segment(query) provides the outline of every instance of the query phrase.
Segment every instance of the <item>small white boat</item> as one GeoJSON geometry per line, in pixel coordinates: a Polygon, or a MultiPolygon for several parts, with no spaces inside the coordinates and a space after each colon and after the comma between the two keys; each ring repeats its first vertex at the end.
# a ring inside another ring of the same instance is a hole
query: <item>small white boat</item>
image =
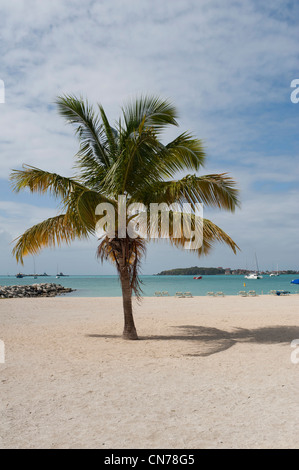
{"type": "Polygon", "coordinates": [[[273,277],[278,277],[279,275],[278,270],[278,266],[277,264],[277,268],[276,272],[269,273],[271,274],[268,276],[273,277]]]}
{"type": "Polygon", "coordinates": [[[248,279],[263,279],[263,277],[260,273],[259,275],[259,270],[257,258],[256,254],[255,253],[256,267],[257,268],[256,272],[248,274],[249,275],[245,275],[245,278],[248,279]]]}
{"type": "Polygon", "coordinates": [[[247,279],[263,279],[263,276],[259,274],[255,273],[250,273],[250,274],[243,276],[247,279]]]}

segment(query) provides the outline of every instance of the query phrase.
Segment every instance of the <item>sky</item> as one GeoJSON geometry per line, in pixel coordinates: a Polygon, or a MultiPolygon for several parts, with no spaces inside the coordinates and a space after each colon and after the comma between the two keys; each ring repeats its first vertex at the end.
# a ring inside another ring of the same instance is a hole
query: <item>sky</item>
{"type": "MultiPolygon", "coordinates": [[[[299,224],[298,220],[299,180],[299,103],[291,102],[291,82],[299,77],[299,5],[298,1],[212,0],[112,0],[107,1],[47,0],[11,0],[0,4],[0,77],[5,87],[5,102],[0,104],[0,274],[14,274],[20,270],[26,273],[33,272],[34,262],[32,257],[26,258],[24,267],[18,266],[11,253],[14,239],[30,226],[58,213],[57,201],[44,196],[12,192],[9,180],[11,170],[20,168],[24,163],[67,176],[73,176],[74,156],[78,149],[78,142],[73,131],[58,114],[54,104],[57,94],[72,94],[85,96],[94,104],[101,102],[111,123],[119,118],[122,104],[141,94],[159,95],[175,104],[179,113],[179,127],[167,132],[163,138],[167,142],[183,131],[190,131],[203,141],[207,157],[205,166],[197,175],[227,172],[236,180],[240,190],[241,206],[234,214],[204,207],[204,214],[228,233],[241,249],[236,256],[226,245],[217,245],[209,255],[199,259],[194,253],[172,248],[164,242],[150,243],[142,267],[142,274],[151,274],[175,267],[207,266],[255,269],[255,253],[261,270],[299,269],[299,224]]],[[[53,250],[47,249],[35,258],[36,271],[56,274],[57,269],[69,274],[114,274],[116,269],[108,264],[101,265],[95,255],[98,240],[94,238],[87,242],[75,242],[70,246],[53,250]]]]}

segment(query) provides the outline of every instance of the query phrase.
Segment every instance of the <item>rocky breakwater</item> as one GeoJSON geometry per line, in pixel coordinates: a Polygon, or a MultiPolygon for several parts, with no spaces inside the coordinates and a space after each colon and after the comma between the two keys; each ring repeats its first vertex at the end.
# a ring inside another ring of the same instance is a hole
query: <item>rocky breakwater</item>
{"type": "Polygon", "coordinates": [[[6,286],[0,286],[0,299],[14,298],[35,297],[53,297],[67,293],[73,292],[74,289],[64,287],[59,284],[51,283],[44,283],[42,284],[22,285],[6,286]]]}

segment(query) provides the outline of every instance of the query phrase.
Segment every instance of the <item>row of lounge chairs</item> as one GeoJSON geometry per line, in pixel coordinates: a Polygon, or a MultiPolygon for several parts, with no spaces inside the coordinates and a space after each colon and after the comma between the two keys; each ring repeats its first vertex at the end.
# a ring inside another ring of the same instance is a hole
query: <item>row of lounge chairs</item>
{"type": "MultiPolygon", "coordinates": [[[[191,298],[193,297],[191,292],[176,292],[175,296],[173,297],[180,298],[191,298]]],[[[167,291],[156,291],[155,294],[155,296],[160,297],[165,297],[169,296],[169,292],[167,291]]]]}
{"type": "MultiPolygon", "coordinates": [[[[258,295],[255,290],[249,290],[248,292],[246,291],[240,291],[239,290],[238,295],[244,297],[254,297],[258,296],[258,295]]],[[[174,297],[179,298],[193,298],[193,296],[191,292],[176,292],[174,297]]],[[[288,291],[281,290],[279,291],[275,290],[271,290],[268,294],[277,295],[288,295],[291,293],[288,291]]],[[[207,296],[218,297],[223,297],[226,295],[222,292],[207,292],[207,296]]],[[[156,291],[154,296],[160,297],[164,297],[169,296],[169,292],[167,291],[156,291]]]]}
{"type": "Polygon", "coordinates": [[[226,295],[222,292],[220,291],[218,292],[207,292],[207,296],[211,296],[215,297],[219,296],[220,298],[220,296],[224,297],[226,295]]]}
{"type": "Polygon", "coordinates": [[[186,298],[184,297],[191,298],[193,297],[191,292],[176,292],[175,297],[182,298],[186,298]]]}
{"type": "Polygon", "coordinates": [[[168,291],[156,291],[155,294],[155,296],[161,297],[162,296],[169,296],[169,295],[168,291]]]}
{"type": "MultiPolygon", "coordinates": [[[[174,297],[179,298],[193,298],[193,296],[191,292],[176,292],[174,297]]],[[[161,297],[169,296],[169,295],[168,291],[156,291],[154,296],[161,297]]],[[[220,296],[224,297],[226,295],[222,292],[208,292],[207,295],[217,297],[215,296],[220,296]]]]}
{"type": "MultiPolygon", "coordinates": [[[[191,292],[176,292],[174,297],[179,298],[192,298],[193,296],[191,292]]],[[[207,292],[207,296],[216,297],[223,297],[226,295],[221,291],[217,292],[213,292],[209,291],[211,292],[207,292]]],[[[256,292],[252,290],[248,292],[244,291],[240,291],[237,295],[246,296],[257,296],[256,292]]],[[[167,291],[156,291],[154,296],[161,297],[169,296],[169,292],[167,291]]]]}
{"type": "Polygon", "coordinates": [[[254,297],[258,295],[255,290],[251,290],[247,292],[245,291],[239,291],[238,295],[242,296],[243,297],[254,297]]]}
{"type": "Polygon", "coordinates": [[[274,295],[290,295],[290,292],[289,291],[281,290],[273,290],[269,291],[269,294],[274,295]]]}
{"type": "MultiPolygon", "coordinates": [[[[247,292],[245,291],[239,291],[238,295],[245,297],[254,297],[259,295],[253,290],[251,290],[247,292]]],[[[281,290],[270,290],[269,293],[271,295],[289,295],[290,293],[289,291],[281,290]]]]}

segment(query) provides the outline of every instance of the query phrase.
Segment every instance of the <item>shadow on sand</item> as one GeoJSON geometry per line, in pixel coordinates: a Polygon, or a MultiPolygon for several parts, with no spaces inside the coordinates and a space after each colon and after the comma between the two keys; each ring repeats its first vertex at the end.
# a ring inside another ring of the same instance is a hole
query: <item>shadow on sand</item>
{"type": "MultiPolygon", "coordinates": [[[[272,326],[253,329],[236,328],[232,331],[227,331],[216,328],[191,325],[182,325],[173,327],[177,329],[180,334],[168,335],[158,335],[142,336],[138,339],[149,341],[188,341],[199,351],[193,354],[187,354],[190,356],[209,356],[226,350],[238,343],[244,342],[251,343],[264,344],[291,343],[292,340],[299,339],[299,326],[272,326]]],[[[102,338],[120,338],[120,335],[111,335],[91,334],[87,337],[102,338]]]]}

